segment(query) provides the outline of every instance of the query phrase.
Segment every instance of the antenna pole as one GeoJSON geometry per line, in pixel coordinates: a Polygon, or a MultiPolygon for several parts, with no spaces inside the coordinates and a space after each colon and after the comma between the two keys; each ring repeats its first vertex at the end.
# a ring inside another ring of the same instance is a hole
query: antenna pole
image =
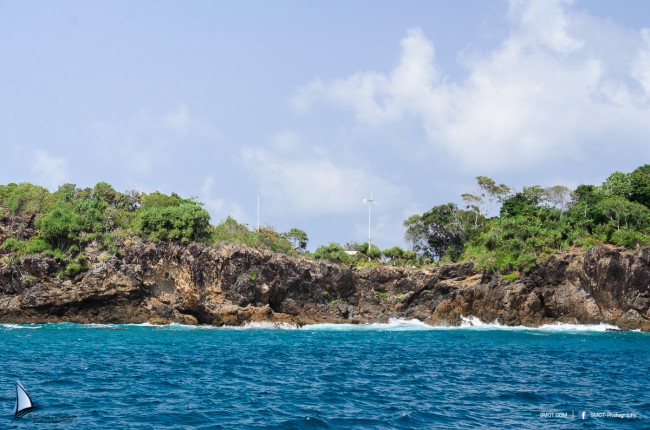
{"type": "Polygon", "coordinates": [[[257,191],[257,231],[259,234],[260,228],[260,188],[258,184],[257,191]]]}
{"type": "Polygon", "coordinates": [[[364,204],[368,204],[368,255],[370,254],[371,250],[371,206],[372,204],[376,204],[372,196],[372,191],[371,189],[370,198],[366,199],[364,199],[364,204]]]}
{"type": "Polygon", "coordinates": [[[368,253],[370,256],[371,248],[371,208],[372,198],[372,194],[371,192],[371,197],[369,201],[368,208],[368,218],[369,222],[368,229],[368,253]]]}

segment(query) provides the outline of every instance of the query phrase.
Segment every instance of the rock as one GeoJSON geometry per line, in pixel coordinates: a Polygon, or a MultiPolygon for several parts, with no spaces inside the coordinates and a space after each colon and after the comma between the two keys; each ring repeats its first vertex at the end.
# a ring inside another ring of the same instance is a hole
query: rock
{"type": "Polygon", "coordinates": [[[167,323],[233,325],[264,321],[290,324],[386,322],[390,318],[415,318],[437,325],[458,325],[463,317],[475,316],[486,322],[498,321],[502,324],[535,326],[555,322],[616,324],[625,329],[650,329],[650,247],[632,251],[606,246],[595,247],[583,253],[576,251],[562,253],[539,263],[537,269],[510,282],[502,282],[498,275],[478,272],[471,263],[446,265],[426,270],[390,267],[359,268],[353,269],[327,262],[275,254],[267,250],[230,244],[214,247],[196,245],[156,244],[139,241],[122,250],[123,257],[107,256],[88,249],[91,269],[72,280],[60,280],[55,276],[56,263],[47,256],[29,256],[10,264],[0,263],[0,322],[55,322],[64,321],[114,323],[167,323]]]}

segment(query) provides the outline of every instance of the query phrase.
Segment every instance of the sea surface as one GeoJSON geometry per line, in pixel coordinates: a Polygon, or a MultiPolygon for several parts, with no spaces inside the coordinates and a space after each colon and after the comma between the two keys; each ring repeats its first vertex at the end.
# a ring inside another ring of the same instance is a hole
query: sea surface
{"type": "Polygon", "coordinates": [[[392,321],[388,324],[361,325],[322,325],[303,327],[252,325],[243,329],[183,326],[45,324],[39,325],[0,324],[0,428],[23,429],[190,429],[249,428],[280,429],[415,429],[426,428],[557,429],[650,428],[650,333],[606,331],[607,326],[546,326],[538,329],[506,328],[469,319],[463,328],[431,328],[415,321],[392,321]],[[18,379],[39,408],[12,422],[18,379]]]}

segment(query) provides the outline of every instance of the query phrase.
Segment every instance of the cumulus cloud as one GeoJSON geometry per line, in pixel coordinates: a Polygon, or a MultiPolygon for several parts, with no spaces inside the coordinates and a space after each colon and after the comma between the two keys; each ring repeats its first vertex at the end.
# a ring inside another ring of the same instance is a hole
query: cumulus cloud
{"type": "Polygon", "coordinates": [[[650,156],[647,142],[650,132],[650,38],[650,30],[631,32],[576,10],[572,1],[560,0],[511,0],[508,17],[509,34],[497,47],[485,52],[475,52],[465,57],[463,63],[467,68],[467,77],[455,81],[442,75],[436,62],[434,46],[419,29],[409,30],[401,42],[402,53],[398,65],[389,73],[371,71],[357,72],[346,78],[328,82],[317,79],[298,90],[293,99],[294,108],[303,112],[316,104],[325,104],[350,110],[358,121],[376,128],[386,127],[405,119],[417,120],[434,150],[443,149],[462,165],[471,169],[494,170],[515,166],[526,166],[568,157],[578,160],[588,158],[594,142],[604,135],[622,136],[627,150],[650,156]],[[602,32],[605,27],[616,27],[611,40],[604,44],[602,32]]]}
{"type": "Polygon", "coordinates": [[[264,199],[276,212],[298,214],[303,216],[334,215],[342,215],[358,212],[362,208],[363,198],[373,189],[382,189],[385,195],[397,193],[397,188],[383,180],[360,169],[334,163],[326,157],[304,157],[297,159],[290,159],[286,157],[280,157],[263,148],[249,148],[241,151],[241,160],[248,171],[259,181],[264,199]]]}
{"type": "Polygon", "coordinates": [[[643,29],[641,33],[643,39],[643,43],[639,50],[633,63],[631,72],[633,77],[637,79],[644,89],[647,97],[650,98],[650,29],[643,29]]]}
{"type": "Polygon", "coordinates": [[[418,112],[426,107],[426,102],[431,93],[431,88],[437,76],[434,66],[434,49],[430,42],[425,39],[420,28],[408,30],[406,37],[401,41],[402,55],[399,64],[389,76],[375,72],[358,72],[350,77],[327,84],[318,79],[298,90],[291,103],[298,111],[305,111],[316,102],[325,101],[352,109],[360,120],[375,124],[398,119],[407,111],[418,112]]]}

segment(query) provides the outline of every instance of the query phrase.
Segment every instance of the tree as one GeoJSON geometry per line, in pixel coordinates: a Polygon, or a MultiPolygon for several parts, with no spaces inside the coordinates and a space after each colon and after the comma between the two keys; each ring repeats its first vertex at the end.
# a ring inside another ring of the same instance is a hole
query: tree
{"type": "Polygon", "coordinates": [[[404,221],[402,225],[406,228],[404,239],[409,245],[410,249],[415,252],[420,254],[424,252],[422,246],[426,241],[426,230],[422,221],[422,215],[414,214],[404,221]]]}
{"type": "Polygon", "coordinates": [[[572,192],[568,187],[560,185],[556,185],[551,187],[545,188],[542,195],[542,200],[548,202],[553,206],[563,211],[567,210],[568,206],[571,201],[572,197],[572,192]]]}
{"type": "Polygon", "coordinates": [[[482,210],[481,212],[482,199],[478,196],[467,193],[461,195],[461,197],[466,203],[466,208],[470,210],[474,213],[474,228],[477,228],[479,224],[479,218],[483,217],[482,210]]]}
{"type": "Polygon", "coordinates": [[[414,263],[416,259],[416,254],[412,251],[407,251],[403,249],[398,246],[393,247],[389,248],[382,251],[382,256],[384,260],[389,262],[394,265],[400,265],[410,262],[414,263]]]}
{"type": "Polygon", "coordinates": [[[346,255],[345,249],[340,245],[336,243],[330,243],[329,245],[325,245],[318,247],[314,253],[314,257],[317,259],[324,259],[335,262],[342,263],[349,261],[351,258],[347,253],[346,255]]]}
{"type": "Polygon", "coordinates": [[[520,192],[514,194],[503,201],[500,213],[501,217],[513,217],[521,215],[534,216],[537,208],[542,198],[544,191],[540,186],[532,186],[530,187],[526,187],[520,192]]]}
{"type": "Polygon", "coordinates": [[[19,184],[10,184],[5,187],[2,193],[2,199],[5,203],[8,209],[14,214],[24,212],[45,213],[50,209],[54,200],[51,194],[46,188],[28,183],[21,183],[19,184]]]}
{"type": "Polygon", "coordinates": [[[109,184],[105,182],[100,182],[95,185],[92,191],[92,197],[104,202],[110,206],[116,207],[116,204],[119,198],[119,193],[109,184]]]}
{"type": "Polygon", "coordinates": [[[619,197],[625,198],[629,198],[632,192],[631,174],[623,173],[618,171],[611,174],[601,186],[601,190],[606,194],[619,197]]]}
{"type": "Polygon", "coordinates": [[[448,203],[434,207],[420,216],[416,215],[409,218],[404,224],[407,229],[405,237],[413,243],[413,250],[419,253],[438,260],[446,256],[453,260],[457,259],[462,252],[464,244],[473,225],[476,213],[459,210],[456,204],[448,203]]]}
{"type": "Polygon", "coordinates": [[[209,221],[210,217],[207,211],[198,203],[190,199],[186,199],[179,206],[146,206],[139,210],[135,222],[136,227],[139,233],[144,235],[155,241],[162,240],[166,240],[179,241],[183,243],[205,239],[208,234],[209,221]]]}
{"type": "Polygon", "coordinates": [[[489,215],[492,210],[492,206],[495,201],[501,202],[510,192],[510,188],[504,184],[497,185],[493,179],[485,176],[479,176],[476,178],[480,191],[480,197],[488,203],[487,209],[485,216],[489,215]]]}
{"type": "Polygon", "coordinates": [[[632,172],[630,176],[631,187],[630,200],[644,205],[650,209],[650,164],[646,164],[646,165],[639,167],[632,172]]]}
{"type": "Polygon", "coordinates": [[[303,252],[305,251],[308,243],[308,237],[306,233],[302,230],[295,228],[290,229],[285,235],[288,240],[289,240],[296,251],[303,252]]]}
{"type": "Polygon", "coordinates": [[[80,234],[84,229],[84,220],[69,206],[63,206],[55,209],[44,215],[35,222],[39,229],[40,235],[53,246],[65,251],[69,246],[80,241],[80,234]]]}
{"type": "Polygon", "coordinates": [[[381,255],[381,251],[377,246],[373,245],[369,245],[367,241],[362,243],[357,243],[354,249],[356,251],[360,254],[367,256],[371,260],[376,260],[380,259],[381,255]]]}

